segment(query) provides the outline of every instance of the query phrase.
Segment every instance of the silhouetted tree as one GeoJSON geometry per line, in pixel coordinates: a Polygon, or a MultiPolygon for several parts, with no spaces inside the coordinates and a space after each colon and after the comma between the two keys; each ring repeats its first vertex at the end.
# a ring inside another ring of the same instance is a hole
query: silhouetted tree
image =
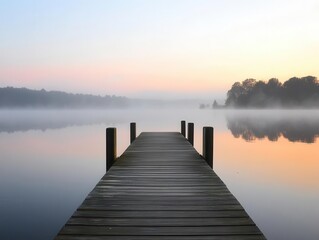
{"type": "Polygon", "coordinates": [[[232,88],[227,92],[227,98],[225,103],[227,107],[272,107],[276,106],[293,107],[319,107],[319,84],[317,78],[312,76],[306,76],[308,77],[298,78],[294,77],[282,84],[277,79],[273,78],[267,82],[261,81],[257,81],[254,79],[246,79],[241,83],[237,82],[233,84],[232,88]]]}
{"type": "Polygon", "coordinates": [[[238,106],[239,103],[238,98],[244,94],[244,89],[241,83],[239,82],[235,82],[232,86],[232,87],[227,93],[227,98],[225,104],[227,106],[238,106]]]}
{"type": "Polygon", "coordinates": [[[215,99],[212,105],[212,108],[217,109],[215,108],[219,108],[219,106],[216,100],[215,99]]]}

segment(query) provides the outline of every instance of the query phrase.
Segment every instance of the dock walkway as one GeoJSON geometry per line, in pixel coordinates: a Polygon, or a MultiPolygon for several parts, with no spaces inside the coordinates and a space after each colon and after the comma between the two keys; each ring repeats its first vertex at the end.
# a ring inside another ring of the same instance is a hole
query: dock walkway
{"type": "Polygon", "coordinates": [[[234,196],[230,192],[222,181],[181,133],[173,132],[143,132],[137,138],[117,160],[67,222],[55,239],[60,240],[68,240],[129,239],[193,239],[200,240],[209,239],[260,240],[265,238],[261,232],[234,196]]]}

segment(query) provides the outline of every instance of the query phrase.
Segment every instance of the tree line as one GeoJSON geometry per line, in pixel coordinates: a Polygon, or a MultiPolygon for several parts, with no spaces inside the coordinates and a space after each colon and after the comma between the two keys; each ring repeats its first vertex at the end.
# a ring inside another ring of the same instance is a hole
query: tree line
{"type": "Polygon", "coordinates": [[[58,91],[34,90],[29,89],[25,88],[19,88],[8,87],[4,88],[0,88],[0,108],[26,108],[30,107],[34,108],[103,108],[120,107],[124,107],[128,105],[128,99],[124,97],[112,96],[108,95],[104,96],[99,96],[87,94],[74,94],[63,92],[58,91]]]}
{"type": "Polygon", "coordinates": [[[241,82],[235,82],[227,93],[227,98],[225,103],[225,107],[249,108],[283,107],[305,107],[312,108],[319,107],[319,83],[316,77],[312,76],[307,76],[301,78],[293,77],[286,81],[282,84],[278,79],[274,78],[271,79],[266,82],[262,81],[257,81],[251,78],[241,82]]]}

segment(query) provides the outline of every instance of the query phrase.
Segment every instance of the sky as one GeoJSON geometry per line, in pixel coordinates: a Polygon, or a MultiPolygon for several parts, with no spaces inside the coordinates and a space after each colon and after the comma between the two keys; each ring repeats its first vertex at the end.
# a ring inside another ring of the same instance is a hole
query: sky
{"type": "Polygon", "coordinates": [[[219,99],[224,97],[234,82],[252,78],[259,80],[267,80],[274,77],[283,82],[294,76],[301,77],[311,75],[319,77],[319,0],[223,0],[89,0],[62,0],[48,1],[0,0],[0,87],[13,86],[35,89],[58,90],[77,93],[106,94],[143,98],[194,98],[219,99]]]}

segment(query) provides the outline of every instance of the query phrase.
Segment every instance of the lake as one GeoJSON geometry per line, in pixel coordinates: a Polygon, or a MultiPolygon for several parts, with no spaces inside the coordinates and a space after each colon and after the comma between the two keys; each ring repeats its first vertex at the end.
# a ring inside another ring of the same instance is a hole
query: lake
{"type": "Polygon", "coordinates": [[[214,169],[243,206],[268,239],[319,239],[319,142],[319,111],[313,110],[252,110],[238,111],[183,109],[179,110],[169,109],[132,109],[124,110],[0,110],[0,203],[0,240],[23,239],[52,239],[105,173],[105,127],[116,127],[118,132],[118,154],[122,153],[129,144],[129,123],[133,121],[137,123],[137,134],[143,131],[180,131],[180,121],[184,120],[195,123],[195,147],[201,154],[202,142],[202,126],[213,126],[215,130],[214,147],[214,169]]]}

